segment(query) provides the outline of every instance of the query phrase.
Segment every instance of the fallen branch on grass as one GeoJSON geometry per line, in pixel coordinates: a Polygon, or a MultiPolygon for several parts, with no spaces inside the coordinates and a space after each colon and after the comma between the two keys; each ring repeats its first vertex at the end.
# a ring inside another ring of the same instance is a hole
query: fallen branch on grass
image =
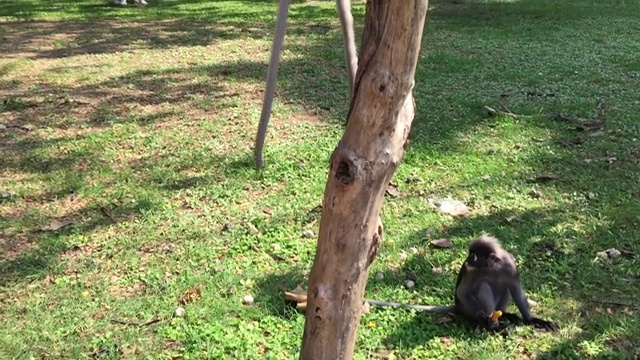
{"type": "Polygon", "coordinates": [[[510,117],[516,119],[523,118],[526,116],[524,115],[515,114],[509,111],[503,111],[495,109],[486,105],[485,104],[484,108],[488,113],[491,116],[498,116],[498,115],[510,117]]]}
{"type": "Polygon", "coordinates": [[[286,292],[285,290],[285,301],[291,302],[296,304],[296,309],[304,312],[306,310],[307,300],[307,294],[305,293],[291,292],[286,292]]]}
{"type": "Polygon", "coordinates": [[[558,113],[550,115],[551,118],[558,121],[561,121],[577,125],[579,130],[599,130],[604,127],[605,119],[596,119],[576,117],[558,113]]]}
{"type": "MultiPolygon", "coordinates": [[[[285,303],[288,303],[292,305],[295,304],[296,309],[302,312],[305,312],[307,307],[307,293],[299,286],[291,292],[284,291],[284,295],[285,303]]],[[[363,313],[369,313],[369,304],[365,301],[363,304],[363,313]]]]}

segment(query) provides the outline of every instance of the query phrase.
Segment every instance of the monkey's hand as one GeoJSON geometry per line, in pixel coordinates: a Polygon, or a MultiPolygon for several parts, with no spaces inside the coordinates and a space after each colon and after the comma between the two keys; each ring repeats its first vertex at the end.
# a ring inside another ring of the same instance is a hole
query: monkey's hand
{"type": "Polygon", "coordinates": [[[530,320],[525,320],[526,324],[535,326],[534,327],[534,328],[542,330],[550,331],[554,331],[558,330],[558,325],[552,322],[550,322],[539,318],[535,318],[535,317],[530,320]]]}
{"type": "Polygon", "coordinates": [[[500,326],[499,318],[502,316],[502,311],[498,310],[495,310],[488,318],[488,325],[491,330],[497,330],[500,326]]]}

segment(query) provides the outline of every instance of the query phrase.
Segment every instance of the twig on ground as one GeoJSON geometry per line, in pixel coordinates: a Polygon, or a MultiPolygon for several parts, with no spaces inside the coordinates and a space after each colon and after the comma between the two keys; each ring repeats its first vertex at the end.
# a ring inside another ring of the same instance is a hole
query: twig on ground
{"type": "Polygon", "coordinates": [[[486,105],[485,104],[484,108],[489,114],[491,116],[499,116],[497,115],[507,116],[515,119],[524,118],[525,116],[523,115],[515,114],[510,111],[503,111],[495,109],[486,105]]]}
{"type": "Polygon", "coordinates": [[[604,119],[597,119],[583,118],[566,115],[557,113],[558,114],[551,114],[550,117],[555,120],[570,123],[576,124],[580,130],[598,130],[603,128],[605,123],[604,119]]]}
{"type": "Polygon", "coordinates": [[[116,319],[111,319],[110,321],[114,323],[123,324],[121,325],[137,326],[141,327],[150,325],[161,321],[161,319],[155,316],[146,322],[142,323],[128,321],[116,319]]]}
{"type": "Polygon", "coordinates": [[[639,306],[631,303],[620,302],[614,301],[590,300],[590,301],[590,302],[595,303],[602,305],[607,305],[625,307],[629,307],[636,308],[639,306]]]}

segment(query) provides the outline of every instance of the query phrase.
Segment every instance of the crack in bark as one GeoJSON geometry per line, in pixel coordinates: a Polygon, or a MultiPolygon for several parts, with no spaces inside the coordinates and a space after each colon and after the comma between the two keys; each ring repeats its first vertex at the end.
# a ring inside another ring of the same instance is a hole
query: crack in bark
{"type": "Polygon", "coordinates": [[[367,268],[369,267],[378,255],[383,235],[383,229],[382,224],[380,219],[377,231],[373,236],[371,246],[368,251],[367,268]]]}

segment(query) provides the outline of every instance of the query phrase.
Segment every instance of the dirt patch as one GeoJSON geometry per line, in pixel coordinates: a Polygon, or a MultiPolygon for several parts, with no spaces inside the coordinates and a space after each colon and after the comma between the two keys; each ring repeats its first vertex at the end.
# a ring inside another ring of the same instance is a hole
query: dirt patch
{"type": "Polygon", "coordinates": [[[0,261],[7,262],[15,261],[20,258],[25,254],[37,248],[37,246],[31,237],[26,234],[16,234],[10,235],[0,234],[0,261]]]}
{"type": "Polygon", "coordinates": [[[139,281],[134,284],[130,285],[110,285],[107,290],[113,297],[120,298],[126,298],[134,296],[139,296],[144,294],[146,290],[146,286],[143,281],[139,281]]]}

